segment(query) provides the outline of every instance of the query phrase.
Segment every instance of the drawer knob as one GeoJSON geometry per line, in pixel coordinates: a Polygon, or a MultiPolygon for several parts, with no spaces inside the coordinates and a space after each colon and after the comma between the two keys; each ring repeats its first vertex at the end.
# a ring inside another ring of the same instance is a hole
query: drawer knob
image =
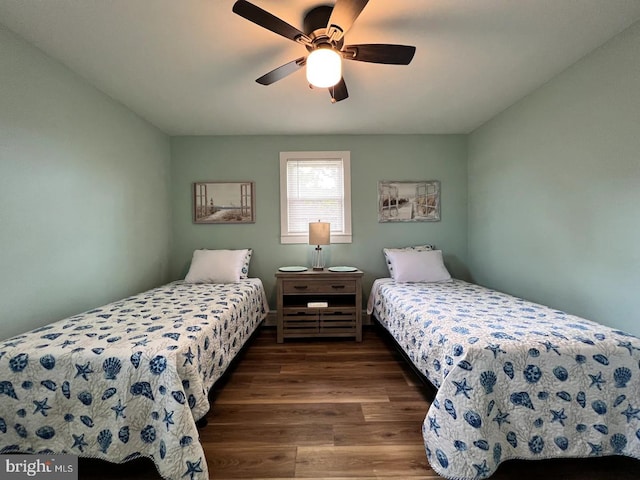
{"type": "Polygon", "coordinates": [[[345,285],[332,285],[332,288],[335,289],[344,289],[345,287],[345,285]]]}
{"type": "Polygon", "coordinates": [[[308,286],[306,285],[295,285],[294,288],[299,290],[303,290],[308,288],[308,286]]]}

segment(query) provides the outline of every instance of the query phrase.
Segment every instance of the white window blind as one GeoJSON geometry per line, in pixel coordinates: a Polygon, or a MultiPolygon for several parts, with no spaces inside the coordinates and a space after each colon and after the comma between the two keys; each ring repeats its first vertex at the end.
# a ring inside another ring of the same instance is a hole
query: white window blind
{"type": "Polygon", "coordinates": [[[329,222],[331,226],[331,243],[343,243],[351,241],[351,233],[349,152],[281,152],[281,243],[306,243],[308,239],[308,223],[318,221],[329,222]]]}

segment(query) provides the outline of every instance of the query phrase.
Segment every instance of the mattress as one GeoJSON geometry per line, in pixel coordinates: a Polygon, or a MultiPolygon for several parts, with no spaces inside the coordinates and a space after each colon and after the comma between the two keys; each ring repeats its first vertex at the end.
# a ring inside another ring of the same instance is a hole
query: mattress
{"type": "Polygon", "coordinates": [[[415,366],[438,390],[424,420],[422,430],[427,457],[434,470],[444,477],[455,479],[488,478],[504,460],[619,455],[640,458],[640,339],[621,331],[541,305],[458,280],[440,283],[397,283],[389,278],[374,281],[368,309],[391,334],[415,366]]]}
{"type": "Polygon", "coordinates": [[[208,392],[265,316],[268,308],[262,283],[257,279],[248,279],[236,284],[191,284],[175,282],[51,324],[0,342],[0,453],[62,453],[99,458],[118,463],[139,457],[150,458],[163,478],[209,479],[207,466],[195,423],[209,411],[208,392]]]}

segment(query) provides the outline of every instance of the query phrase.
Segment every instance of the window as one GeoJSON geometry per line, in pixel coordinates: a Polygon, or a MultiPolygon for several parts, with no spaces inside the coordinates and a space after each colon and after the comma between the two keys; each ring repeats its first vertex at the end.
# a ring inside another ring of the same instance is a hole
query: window
{"type": "Polygon", "coordinates": [[[319,220],[331,223],[331,243],[351,243],[351,205],[350,182],[350,151],[330,151],[328,152],[280,152],[281,235],[281,243],[308,243],[308,224],[319,220]]]}

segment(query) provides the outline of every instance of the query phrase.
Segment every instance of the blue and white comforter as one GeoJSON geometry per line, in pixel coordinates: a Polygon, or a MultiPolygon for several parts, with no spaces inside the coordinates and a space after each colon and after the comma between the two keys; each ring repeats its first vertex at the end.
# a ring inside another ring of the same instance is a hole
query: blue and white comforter
{"type": "Polygon", "coordinates": [[[405,351],[417,368],[439,389],[421,428],[430,465],[442,476],[453,479],[475,479],[491,476],[502,461],[515,458],[526,459],[619,455],[640,458],[640,339],[590,321],[459,280],[443,283],[396,283],[390,279],[379,279],[374,283],[369,302],[369,308],[405,351]]]}
{"type": "Polygon", "coordinates": [[[0,342],[0,452],[61,453],[100,458],[117,463],[140,457],[151,458],[164,479],[209,479],[207,465],[195,422],[206,414],[209,408],[208,392],[269,310],[262,285],[258,279],[248,279],[236,284],[215,285],[175,282],[43,327],[0,342]]]}

